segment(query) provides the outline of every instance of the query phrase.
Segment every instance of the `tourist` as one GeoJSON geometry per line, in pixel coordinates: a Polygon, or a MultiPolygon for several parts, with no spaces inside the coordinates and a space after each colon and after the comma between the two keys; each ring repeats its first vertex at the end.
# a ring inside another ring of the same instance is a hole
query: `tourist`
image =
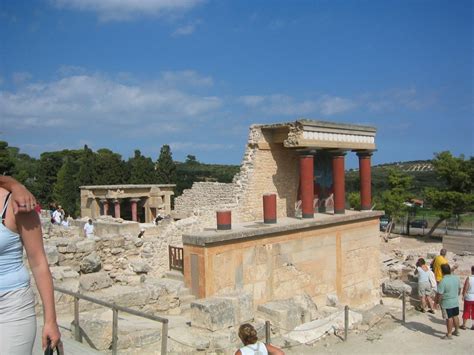
{"type": "Polygon", "coordinates": [[[19,212],[28,212],[34,209],[37,204],[35,197],[20,183],[11,177],[7,176],[0,175],[0,188],[3,188],[11,192],[11,200],[13,208],[14,214],[16,214],[19,212]]]}
{"type": "Polygon", "coordinates": [[[145,233],[145,229],[143,228],[142,227],[137,237],[140,238],[142,238],[143,237],[145,233]]]}
{"type": "Polygon", "coordinates": [[[273,355],[283,355],[284,353],[282,350],[276,347],[269,344],[265,344],[258,341],[257,333],[254,327],[250,324],[247,323],[240,326],[238,334],[244,346],[235,352],[235,355],[252,355],[257,354],[264,355],[268,354],[273,355]]]}
{"type": "Polygon", "coordinates": [[[471,318],[471,330],[474,330],[474,264],[471,268],[471,275],[467,277],[464,283],[463,291],[462,292],[462,296],[464,301],[463,322],[462,326],[460,328],[466,330],[467,320],[471,318]]]}
{"type": "Polygon", "coordinates": [[[421,305],[420,312],[426,312],[427,304],[429,308],[428,312],[434,313],[434,303],[432,298],[433,294],[433,289],[430,280],[430,273],[433,273],[426,264],[425,260],[423,258],[419,258],[416,264],[415,274],[419,275],[418,276],[418,293],[421,301],[421,305]]]}
{"type": "Polygon", "coordinates": [[[89,222],[85,223],[83,230],[84,230],[84,236],[87,238],[93,238],[94,236],[94,226],[92,220],[93,219],[88,219],[88,221],[89,222]]]}
{"type": "MultiPolygon", "coordinates": [[[[61,346],[60,341],[61,336],[57,324],[54,300],[53,283],[43,245],[40,219],[33,206],[34,198],[29,197],[18,200],[18,195],[15,202],[11,203],[13,198],[11,193],[0,187],[0,345],[0,354],[31,354],[36,334],[35,296],[30,286],[30,275],[23,262],[23,249],[25,249],[29,264],[36,283],[43,305],[44,324],[42,334],[42,345],[44,350],[50,340],[52,346],[61,346]],[[18,204],[19,211],[27,210],[31,212],[14,214],[15,204],[18,204]],[[24,203],[31,203],[28,207],[23,207],[24,203]]],[[[10,188],[9,186],[1,185],[10,188]]]]}
{"type": "Polygon", "coordinates": [[[55,224],[60,225],[62,221],[62,211],[61,213],[62,208],[63,207],[59,206],[58,207],[52,214],[52,222],[55,224]]]}
{"type": "Polygon", "coordinates": [[[431,264],[431,267],[435,275],[436,280],[438,284],[442,280],[443,276],[441,269],[442,264],[448,264],[448,259],[446,258],[447,250],[444,248],[440,250],[440,255],[436,256],[433,260],[431,264]]]}
{"type": "Polygon", "coordinates": [[[460,293],[460,281],[458,276],[451,275],[451,269],[449,264],[441,264],[441,270],[444,276],[438,286],[436,298],[436,303],[441,305],[443,319],[446,319],[447,333],[442,339],[451,339],[452,335],[459,336],[459,302],[458,297],[460,293]],[[453,325],[455,329],[453,333],[453,325]]]}

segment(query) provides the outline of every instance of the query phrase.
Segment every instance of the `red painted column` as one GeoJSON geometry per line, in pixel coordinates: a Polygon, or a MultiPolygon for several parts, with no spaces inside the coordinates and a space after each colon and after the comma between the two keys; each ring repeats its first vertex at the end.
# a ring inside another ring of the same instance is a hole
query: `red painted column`
{"type": "Polygon", "coordinates": [[[137,215],[137,202],[140,200],[136,198],[134,198],[130,200],[131,206],[132,221],[136,221],[138,220],[137,215]]]}
{"type": "Polygon", "coordinates": [[[263,194],[263,206],[264,222],[265,224],[269,224],[276,223],[277,221],[276,200],[276,194],[274,193],[263,194]]]}
{"type": "Polygon", "coordinates": [[[222,211],[218,211],[216,212],[217,222],[217,229],[220,230],[230,230],[231,228],[231,211],[229,210],[226,210],[222,211]]]}
{"type": "Polygon", "coordinates": [[[345,153],[334,153],[332,160],[332,168],[334,196],[334,214],[345,214],[345,170],[344,165],[345,153]]]}
{"type": "Polygon", "coordinates": [[[300,187],[302,206],[302,218],[314,218],[314,209],[313,205],[314,195],[314,155],[301,155],[300,158],[300,187]]]}
{"type": "Polygon", "coordinates": [[[116,199],[115,201],[114,199],[115,216],[113,217],[117,218],[120,218],[120,200],[116,199]]]}
{"type": "Polygon", "coordinates": [[[108,200],[105,199],[101,200],[101,201],[103,205],[103,215],[108,215],[108,209],[109,207],[108,200]]]}
{"type": "Polygon", "coordinates": [[[360,187],[361,210],[370,210],[372,205],[371,196],[371,158],[372,152],[360,152],[356,154],[359,158],[359,165],[360,187]]]}

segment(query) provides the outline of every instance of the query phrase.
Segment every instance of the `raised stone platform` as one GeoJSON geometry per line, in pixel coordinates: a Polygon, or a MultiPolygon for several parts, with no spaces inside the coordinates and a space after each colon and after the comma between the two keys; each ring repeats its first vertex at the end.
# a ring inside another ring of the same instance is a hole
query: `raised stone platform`
{"type": "Polygon", "coordinates": [[[378,297],[379,273],[379,218],[383,213],[379,211],[346,211],[346,215],[316,214],[313,219],[279,218],[277,224],[247,223],[233,225],[230,231],[211,229],[196,233],[183,235],[185,275],[186,286],[199,298],[217,296],[234,291],[244,291],[252,294],[254,307],[273,300],[290,298],[296,295],[307,294],[317,303],[326,303],[326,294],[335,294],[342,301],[352,306],[357,306],[375,303],[378,297]]]}
{"type": "Polygon", "coordinates": [[[191,234],[183,234],[183,244],[202,246],[211,245],[217,243],[223,243],[232,241],[266,236],[269,234],[274,234],[292,231],[303,230],[308,228],[323,227],[344,223],[369,219],[378,218],[384,214],[382,211],[355,211],[347,210],[345,215],[337,215],[322,213],[315,214],[314,218],[309,219],[293,218],[282,218],[278,219],[277,224],[265,224],[261,222],[244,223],[233,225],[231,230],[226,230],[208,229],[202,232],[191,234]]]}

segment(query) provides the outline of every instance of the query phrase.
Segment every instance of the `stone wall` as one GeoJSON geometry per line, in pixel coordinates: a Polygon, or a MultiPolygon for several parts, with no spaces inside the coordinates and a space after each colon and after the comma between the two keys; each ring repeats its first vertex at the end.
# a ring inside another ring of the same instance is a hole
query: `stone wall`
{"type": "MultiPolygon", "coordinates": [[[[273,300],[287,299],[299,294],[307,294],[318,304],[325,303],[328,294],[336,294],[341,301],[353,306],[359,306],[373,303],[378,299],[379,281],[378,216],[369,220],[349,221],[329,224],[323,227],[319,226],[303,229],[295,229],[287,228],[286,231],[261,235],[253,238],[239,238],[236,231],[236,238],[222,242],[213,242],[205,246],[185,244],[185,265],[192,265],[193,259],[199,275],[199,297],[207,297],[240,290],[250,293],[253,297],[254,306],[273,300]]],[[[193,288],[193,270],[185,270],[186,286],[193,288]]]]}
{"type": "Polygon", "coordinates": [[[183,194],[175,199],[175,212],[184,216],[191,216],[196,213],[204,211],[212,211],[214,212],[219,209],[226,209],[235,207],[236,203],[236,185],[229,183],[207,182],[195,182],[191,189],[184,190],[183,194]]]}
{"type": "Polygon", "coordinates": [[[202,218],[203,226],[215,226],[215,211],[222,209],[232,209],[232,223],[238,223],[259,220],[263,220],[263,194],[268,193],[277,193],[277,217],[294,216],[294,210],[299,180],[297,151],[284,149],[282,144],[267,144],[267,139],[269,140],[258,126],[251,126],[249,137],[239,173],[234,178],[233,182],[228,184],[220,183],[194,183],[191,189],[183,191],[183,195],[175,199],[175,212],[179,215],[188,216],[199,213],[207,215],[214,214],[212,223],[207,218],[202,218]]]}

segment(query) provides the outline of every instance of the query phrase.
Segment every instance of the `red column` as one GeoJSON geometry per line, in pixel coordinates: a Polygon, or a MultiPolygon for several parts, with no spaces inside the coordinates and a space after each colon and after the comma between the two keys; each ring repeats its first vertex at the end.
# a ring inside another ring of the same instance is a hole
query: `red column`
{"type": "Polygon", "coordinates": [[[263,205],[264,223],[268,224],[277,222],[276,199],[276,194],[273,193],[263,194],[263,205]]]}
{"type": "Polygon", "coordinates": [[[226,210],[222,211],[218,211],[216,212],[217,222],[217,229],[220,230],[230,230],[231,228],[231,211],[229,210],[226,210]]]}
{"type": "Polygon", "coordinates": [[[332,167],[334,198],[334,214],[345,214],[345,174],[344,161],[345,153],[334,153],[332,160],[332,167]]]}
{"type": "Polygon", "coordinates": [[[115,216],[115,218],[120,218],[120,200],[114,200],[115,216]]]}
{"type": "Polygon", "coordinates": [[[131,206],[132,221],[136,221],[138,220],[137,215],[137,202],[140,200],[138,199],[134,198],[130,200],[131,206]]]}
{"type": "Polygon", "coordinates": [[[359,158],[359,165],[360,187],[361,210],[370,210],[372,205],[371,196],[371,158],[372,152],[360,152],[356,154],[359,158]]]}
{"type": "Polygon", "coordinates": [[[108,209],[109,207],[108,200],[104,199],[105,200],[101,200],[101,201],[103,205],[103,215],[108,215],[108,209]]]}
{"type": "Polygon", "coordinates": [[[314,155],[301,155],[300,158],[300,187],[302,206],[302,218],[314,218],[314,209],[313,205],[314,195],[314,155]]]}

